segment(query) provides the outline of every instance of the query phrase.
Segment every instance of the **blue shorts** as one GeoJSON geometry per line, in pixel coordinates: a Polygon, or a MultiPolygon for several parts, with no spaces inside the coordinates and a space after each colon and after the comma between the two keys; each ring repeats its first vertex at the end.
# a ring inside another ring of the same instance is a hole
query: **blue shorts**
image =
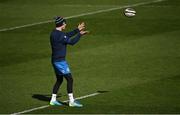
{"type": "Polygon", "coordinates": [[[68,63],[65,61],[60,61],[58,62],[52,62],[55,72],[57,75],[63,75],[71,73],[69,67],[68,63]]]}

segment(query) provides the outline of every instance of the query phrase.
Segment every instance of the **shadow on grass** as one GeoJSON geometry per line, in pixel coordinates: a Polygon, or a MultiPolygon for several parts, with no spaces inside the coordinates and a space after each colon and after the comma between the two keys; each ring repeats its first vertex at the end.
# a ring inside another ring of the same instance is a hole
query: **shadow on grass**
{"type": "MultiPolygon", "coordinates": [[[[32,98],[42,101],[44,101],[49,102],[51,99],[51,95],[47,95],[39,94],[34,94],[33,93],[32,98]]],[[[66,95],[58,94],[57,98],[64,96],[66,95]]]]}
{"type": "Polygon", "coordinates": [[[106,91],[100,90],[96,92],[101,93],[106,93],[111,91],[106,91]]]}
{"type": "MultiPolygon", "coordinates": [[[[50,102],[51,99],[51,95],[38,94],[34,94],[33,93],[32,98],[42,101],[50,102]]],[[[100,90],[96,92],[101,93],[106,93],[110,91],[106,91],[100,90]]],[[[57,94],[58,95],[57,98],[64,96],[65,96],[67,95],[57,94]]],[[[63,102],[60,103],[63,103],[65,105],[67,104],[63,102]]]]}

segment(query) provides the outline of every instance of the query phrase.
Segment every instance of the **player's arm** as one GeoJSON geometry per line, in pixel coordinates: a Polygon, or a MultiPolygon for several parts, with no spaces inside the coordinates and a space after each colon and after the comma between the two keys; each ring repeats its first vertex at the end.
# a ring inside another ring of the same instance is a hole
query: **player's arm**
{"type": "Polygon", "coordinates": [[[77,43],[80,39],[81,35],[79,32],[75,37],[71,39],[70,37],[65,35],[64,37],[63,35],[63,38],[62,42],[65,44],[73,45],[77,43]]]}
{"type": "Polygon", "coordinates": [[[67,36],[70,37],[74,36],[75,35],[84,29],[85,29],[85,23],[83,22],[79,24],[77,28],[72,31],[66,33],[67,36]]]}
{"type": "Polygon", "coordinates": [[[75,35],[80,32],[78,28],[77,28],[72,31],[66,33],[67,36],[70,37],[74,36],[75,35]]]}
{"type": "Polygon", "coordinates": [[[81,36],[87,34],[89,32],[87,31],[82,31],[84,30],[80,31],[72,40],[70,37],[66,36],[63,37],[63,43],[67,44],[72,45],[76,44],[80,39],[81,36]]]}

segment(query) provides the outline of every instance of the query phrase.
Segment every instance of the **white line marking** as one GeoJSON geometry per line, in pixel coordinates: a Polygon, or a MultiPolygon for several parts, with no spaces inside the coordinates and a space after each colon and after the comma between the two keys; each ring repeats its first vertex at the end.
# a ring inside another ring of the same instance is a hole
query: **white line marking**
{"type": "MultiPolygon", "coordinates": [[[[11,114],[12,115],[16,115],[30,112],[37,110],[43,109],[51,106],[49,105],[45,105],[43,106],[42,106],[30,109],[19,112],[11,114]]],[[[87,95],[75,98],[76,100],[80,100],[86,98],[95,96],[101,94],[97,92],[98,93],[94,93],[87,95]]],[[[64,100],[66,101],[62,101],[64,102],[68,102],[70,100],[64,100]]]]}
{"type": "MultiPolygon", "coordinates": [[[[92,12],[84,13],[76,15],[65,17],[65,19],[70,19],[84,16],[96,14],[100,13],[109,12],[115,10],[123,9],[124,8],[129,7],[133,7],[143,5],[154,3],[165,1],[166,0],[153,0],[155,1],[146,2],[138,3],[131,5],[121,6],[113,8],[101,10],[96,11],[92,12]]],[[[36,22],[38,23],[27,24],[25,25],[12,27],[8,28],[0,29],[0,32],[13,30],[21,28],[29,27],[42,24],[49,23],[53,22],[55,20],[46,20],[48,21],[36,22]]]]}
{"type": "Polygon", "coordinates": [[[64,4],[59,6],[70,7],[95,7],[102,8],[100,7],[104,8],[117,7],[121,6],[119,5],[97,5],[85,4],[87,5],[81,4],[64,4]]]}

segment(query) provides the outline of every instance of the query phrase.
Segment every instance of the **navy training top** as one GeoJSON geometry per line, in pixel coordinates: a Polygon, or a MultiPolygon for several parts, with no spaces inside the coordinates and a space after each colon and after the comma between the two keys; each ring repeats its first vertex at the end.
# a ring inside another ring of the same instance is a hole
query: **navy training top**
{"type": "Polygon", "coordinates": [[[52,62],[55,62],[65,60],[66,54],[66,50],[67,44],[72,45],[76,44],[80,39],[81,35],[79,29],[76,29],[70,32],[65,33],[61,31],[55,29],[51,32],[50,39],[51,46],[52,52],[52,58],[51,56],[52,62]],[[75,36],[73,35],[76,35],[72,40],[71,37],[75,36]]]}

